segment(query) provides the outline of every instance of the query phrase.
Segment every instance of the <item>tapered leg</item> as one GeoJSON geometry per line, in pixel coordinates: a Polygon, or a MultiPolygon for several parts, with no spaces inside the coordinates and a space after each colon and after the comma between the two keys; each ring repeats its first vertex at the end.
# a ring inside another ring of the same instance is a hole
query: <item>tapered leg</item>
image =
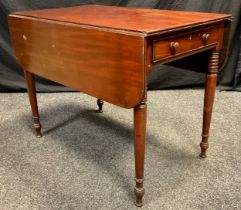
{"type": "Polygon", "coordinates": [[[145,149],[146,129],[146,128],[147,106],[145,101],[144,100],[141,104],[134,108],[134,141],[135,161],[135,180],[136,184],[135,188],[136,202],[136,206],[142,206],[143,204],[142,200],[144,193],[143,180],[144,182],[144,161],[145,149]]]}
{"type": "Polygon", "coordinates": [[[103,108],[103,102],[104,104],[103,100],[99,99],[97,99],[97,104],[99,109],[98,112],[101,113],[103,112],[102,106],[103,108]]]}
{"type": "Polygon", "coordinates": [[[209,131],[211,120],[213,106],[215,94],[217,79],[218,68],[219,58],[219,54],[217,51],[213,51],[210,56],[209,60],[208,69],[206,74],[205,89],[204,103],[203,114],[203,121],[202,136],[202,140],[200,144],[201,150],[200,158],[205,158],[206,156],[206,152],[208,148],[209,144],[208,143],[209,131]]]}
{"type": "Polygon", "coordinates": [[[34,75],[31,73],[27,71],[24,71],[24,74],[27,88],[29,97],[30,104],[31,106],[32,112],[34,123],[34,129],[35,127],[37,137],[41,137],[42,136],[41,131],[41,126],[39,118],[39,114],[38,110],[37,99],[36,95],[35,84],[34,75]]]}

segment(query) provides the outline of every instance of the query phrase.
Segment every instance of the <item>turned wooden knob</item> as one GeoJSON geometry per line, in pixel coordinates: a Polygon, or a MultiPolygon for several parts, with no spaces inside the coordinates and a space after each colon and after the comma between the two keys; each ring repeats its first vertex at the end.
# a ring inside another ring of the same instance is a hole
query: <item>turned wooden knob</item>
{"type": "Polygon", "coordinates": [[[179,46],[179,43],[177,42],[172,42],[171,41],[170,46],[171,51],[175,52],[179,46]]]}
{"type": "Polygon", "coordinates": [[[210,38],[210,34],[208,33],[204,33],[202,36],[202,40],[205,42],[208,42],[206,41],[210,38]]]}

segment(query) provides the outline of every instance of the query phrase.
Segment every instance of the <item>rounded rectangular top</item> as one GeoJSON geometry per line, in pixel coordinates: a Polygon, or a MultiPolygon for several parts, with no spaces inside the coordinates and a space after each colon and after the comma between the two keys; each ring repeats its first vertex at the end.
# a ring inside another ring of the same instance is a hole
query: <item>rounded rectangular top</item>
{"type": "Polygon", "coordinates": [[[213,22],[231,18],[231,15],[225,14],[202,13],[198,12],[179,11],[175,11],[154,9],[150,9],[132,8],[111,6],[91,5],[86,5],[82,6],[79,6],[62,8],[48,9],[16,12],[11,15],[14,15],[44,19],[78,24],[118,30],[132,31],[134,32],[148,34],[169,30],[182,27],[198,25],[203,23],[208,24],[209,22],[213,22]]]}

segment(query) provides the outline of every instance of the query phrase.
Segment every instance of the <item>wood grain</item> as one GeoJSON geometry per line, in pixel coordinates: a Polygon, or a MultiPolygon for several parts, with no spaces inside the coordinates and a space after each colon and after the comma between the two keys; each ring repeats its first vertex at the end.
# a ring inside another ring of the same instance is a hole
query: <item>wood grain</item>
{"type": "Polygon", "coordinates": [[[62,84],[84,92],[92,96],[125,108],[130,108],[134,107],[140,102],[143,97],[145,83],[144,54],[144,38],[142,37],[119,34],[91,29],[87,29],[66,24],[60,24],[11,16],[9,20],[12,37],[12,41],[18,61],[25,70],[62,84]]]}
{"type": "Polygon", "coordinates": [[[215,48],[211,53],[209,58],[208,67],[206,72],[205,89],[204,99],[203,116],[202,138],[202,140],[200,144],[201,150],[200,156],[201,158],[205,158],[206,156],[206,152],[209,146],[208,140],[212,114],[213,106],[214,102],[215,94],[217,79],[218,68],[219,58],[219,53],[215,48]]]}
{"type": "Polygon", "coordinates": [[[153,9],[132,8],[122,7],[109,6],[93,5],[84,5],[75,7],[39,10],[20,12],[14,13],[24,16],[34,17],[65,22],[68,22],[97,27],[106,28],[110,28],[119,30],[132,31],[144,33],[149,34],[160,32],[173,29],[182,28],[186,26],[194,26],[200,24],[216,21],[216,22],[220,20],[230,18],[231,16],[227,14],[216,14],[195,12],[183,11],[176,11],[153,9]]]}
{"type": "Polygon", "coordinates": [[[200,157],[206,157],[206,151],[208,147],[208,138],[216,85],[218,69],[224,63],[228,50],[228,37],[230,26],[230,15],[187,12],[128,8],[105,6],[82,6],[69,8],[53,9],[14,13],[9,18],[9,22],[12,41],[18,61],[24,69],[33,115],[40,128],[33,74],[58,82],[98,98],[99,111],[102,111],[103,100],[125,108],[134,108],[134,141],[135,163],[135,193],[137,206],[143,206],[144,185],[144,167],[147,109],[147,77],[151,70],[153,65],[162,64],[185,67],[187,69],[194,70],[206,73],[205,93],[203,119],[203,128],[200,157]],[[218,58],[221,51],[221,59],[218,58]]]}
{"type": "Polygon", "coordinates": [[[179,34],[176,33],[167,37],[165,36],[164,38],[154,39],[153,44],[153,62],[159,62],[163,60],[166,60],[171,57],[174,58],[177,56],[181,57],[183,55],[188,54],[192,51],[199,50],[200,52],[203,48],[204,50],[211,45],[215,45],[215,48],[221,49],[222,47],[222,40],[224,29],[224,24],[222,21],[221,23],[205,28],[206,27],[200,28],[195,30],[195,29],[190,30],[187,32],[179,34]],[[205,35],[209,37],[205,41],[204,37],[205,35]],[[177,44],[176,45],[175,49],[170,46],[173,45],[177,44]]]}

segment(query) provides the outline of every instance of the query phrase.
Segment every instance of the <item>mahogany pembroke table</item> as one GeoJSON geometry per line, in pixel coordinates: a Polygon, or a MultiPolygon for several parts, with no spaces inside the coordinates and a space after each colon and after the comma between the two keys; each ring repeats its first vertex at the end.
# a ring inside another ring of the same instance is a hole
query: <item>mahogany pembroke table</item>
{"type": "Polygon", "coordinates": [[[34,78],[35,74],[96,97],[100,113],[102,109],[103,101],[128,109],[133,108],[134,114],[134,141],[135,163],[135,185],[136,205],[141,207],[144,193],[143,182],[147,108],[147,78],[154,65],[165,64],[199,72],[206,74],[203,120],[202,139],[200,144],[201,150],[200,158],[205,158],[208,145],[209,130],[214,99],[218,72],[225,63],[228,51],[231,16],[226,14],[217,14],[147,9],[91,5],[73,7],[20,12],[12,13],[9,17],[9,22],[11,37],[17,60],[23,68],[31,106],[37,136],[41,137],[41,127],[38,110],[34,78]]]}

